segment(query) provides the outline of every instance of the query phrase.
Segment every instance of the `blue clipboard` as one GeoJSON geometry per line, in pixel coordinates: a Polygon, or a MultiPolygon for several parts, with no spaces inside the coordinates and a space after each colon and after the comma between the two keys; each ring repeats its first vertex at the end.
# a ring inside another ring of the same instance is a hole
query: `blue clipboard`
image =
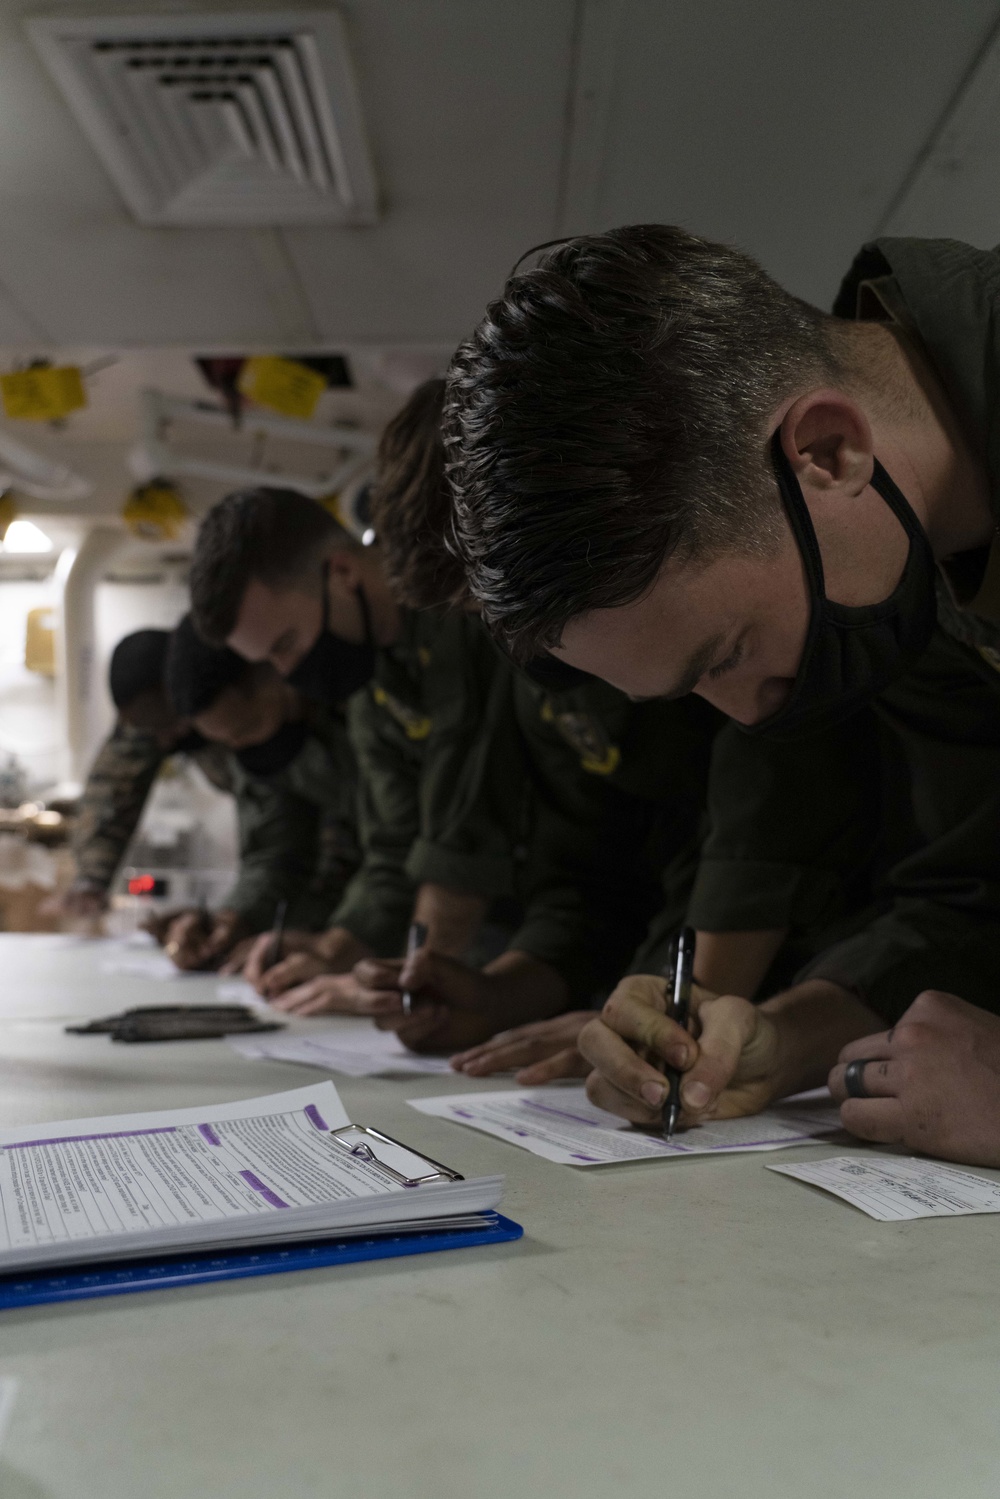
{"type": "Polygon", "coordinates": [[[11,1309],[274,1274],[515,1241],[523,1236],[522,1226],[492,1211],[482,1214],[482,1225],[471,1228],[325,1240],[305,1244],[221,1253],[213,1251],[164,1258],[114,1262],[56,1274],[40,1271],[24,1275],[0,1276],[0,1310],[11,1309]]]}

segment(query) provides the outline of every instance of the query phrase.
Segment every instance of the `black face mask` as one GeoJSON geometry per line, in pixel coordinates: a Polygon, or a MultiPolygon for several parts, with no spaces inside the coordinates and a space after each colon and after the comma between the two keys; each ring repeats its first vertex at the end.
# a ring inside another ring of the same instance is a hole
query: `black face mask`
{"type": "Polygon", "coordinates": [[[323,613],[320,633],[315,643],[286,679],[306,696],[322,703],[338,705],[366,685],[376,672],[376,650],[368,603],[363,589],[359,586],[356,592],[364,628],[364,641],[359,643],[343,640],[329,630],[329,607],[326,572],[324,568],[323,593],[323,613]]]}
{"type": "Polygon", "coordinates": [[[851,607],[827,599],[820,549],[801,488],[775,434],[772,453],[779,490],[804,565],[811,611],[805,647],[791,693],[780,709],[759,723],[740,727],[745,733],[787,739],[839,723],[908,669],[927,647],[936,621],[936,566],[926,534],[907,500],[876,459],[871,484],[903,526],[910,543],[904,570],[891,596],[877,604],[851,607]]]}
{"type": "Polygon", "coordinates": [[[233,753],[241,765],[249,774],[265,777],[274,775],[284,770],[301,751],[307,737],[307,729],[303,721],[291,721],[285,723],[274,736],[262,743],[245,747],[233,753]]]}

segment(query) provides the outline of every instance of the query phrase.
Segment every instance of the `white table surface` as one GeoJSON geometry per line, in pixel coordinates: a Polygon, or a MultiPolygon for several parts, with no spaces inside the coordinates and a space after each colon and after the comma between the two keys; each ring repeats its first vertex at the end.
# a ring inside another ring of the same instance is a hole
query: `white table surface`
{"type": "MultiPolygon", "coordinates": [[[[566,1168],[407,1108],[406,1098],[470,1088],[469,1080],[335,1080],[354,1120],[379,1126],[469,1175],[506,1172],[504,1211],[525,1225],[525,1239],[515,1244],[0,1314],[0,1372],[21,1382],[0,1465],[2,1499],[537,1499],[630,1499],[634,1495],[753,1499],[996,1499],[1000,1486],[1000,1219],[989,1216],[880,1225],[834,1199],[764,1170],[765,1155],[643,1163],[585,1171],[566,1168]]],[[[229,1100],[295,1087],[323,1075],[314,1069],[242,1060],[221,1041],[124,1047],[101,1037],[66,1036],[56,1018],[215,993],[211,978],[168,983],[100,972],[94,950],[0,936],[0,1119],[6,1124],[229,1100]]],[[[814,1149],[781,1153],[783,1161],[819,1155],[814,1149]]]]}

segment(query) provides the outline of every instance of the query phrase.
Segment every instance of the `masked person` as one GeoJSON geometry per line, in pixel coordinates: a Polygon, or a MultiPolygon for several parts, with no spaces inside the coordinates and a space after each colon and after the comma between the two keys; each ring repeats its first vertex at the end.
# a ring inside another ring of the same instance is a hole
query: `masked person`
{"type": "MultiPolygon", "coordinates": [[[[464,952],[489,901],[508,884],[511,849],[507,828],[477,815],[464,796],[477,744],[500,737],[508,720],[510,671],[473,615],[409,610],[397,605],[386,581],[379,547],[357,544],[324,507],[290,490],[262,489],[229,496],[210,512],[199,531],[191,574],[192,611],[197,628],[214,646],[227,645],[251,662],[269,662],[303,693],[329,705],[343,705],[361,777],[359,820],[363,860],[323,934],[288,933],[288,957],[268,968],[266,939],[250,954],[245,973],[271,998],[324,976],[323,995],[295,996],[298,1009],[354,1008],[358,989],[350,972],[359,960],[402,953],[412,917],[426,921],[437,951],[464,952]],[[447,856],[433,857],[428,834],[454,816],[461,824],[447,856]]],[[[520,797],[521,767],[512,759],[506,769],[509,797],[520,797]]]]}
{"type": "MultiPolygon", "coordinates": [[[[981,1005],[996,1006],[995,966],[1000,947],[1000,846],[996,837],[1000,762],[1000,638],[996,551],[1000,474],[992,396],[1000,353],[995,341],[998,256],[946,241],[882,240],[860,252],[831,319],[784,292],[745,255],[663,226],[639,226],[570,242],[512,280],[452,365],[448,426],[455,541],[486,620],[517,656],[550,652],[640,698],[698,693],[756,737],[821,733],[869,701],[900,743],[920,845],[891,872],[892,907],[862,932],[822,954],[801,982],[755,1009],[731,995],[699,995],[696,1040],[657,1016],[663,987],[637,978],[620,988],[580,1042],[596,1068],[591,1096],[632,1119],[656,1117],[664,1084],[627,1043],[640,1040],[689,1070],[682,1094],[688,1118],[749,1111],[792,1089],[821,1081],[845,1044],[871,1045],[878,1066],[853,1067],[842,1083],[861,1092],[910,1088],[885,1056],[879,1025],[899,1018],[922,988],[954,989],[981,1005]]],[[[935,1099],[941,1129],[919,1128],[920,1094],[874,1123],[850,1107],[844,1122],[925,1150],[983,1156],[961,1089],[935,1099]]],[[[955,1045],[961,1019],[938,1031],[955,1045]]]]}
{"type": "Polygon", "coordinates": [[[189,719],[178,713],[166,695],[163,678],[171,631],[146,628],[124,637],[113,650],[109,668],[109,690],[118,715],[114,729],[99,751],[86,780],[72,841],[76,875],[61,903],[64,914],[71,917],[96,917],[107,908],[110,889],[137,827],[152,786],[166,759],[175,754],[188,754],[217,789],[229,791],[230,779],[226,756],[193,730],[189,719]]]}
{"type": "MultiPolygon", "coordinates": [[[[784,816],[747,826],[745,787],[717,735],[723,718],[697,699],[635,704],[604,682],[574,674],[545,657],[513,677],[508,730],[478,744],[463,787],[464,804],[409,856],[412,873],[433,875],[432,859],[450,855],[468,806],[507,825],[515,853],[509,894],[517,896],[522,914],[499,957],[480,965],[435,951],[432,942],[406,963],[361,961],[352,973],[368,1009],[413,1047],[442,1051],[480,1041],[498,1024],[509,1027],[527,1015],[563,1012],[452,1060],[474,1074],[532,1060],[526,1081],[541,1081],[581,1064],[568,1045],[590,1014],[577,1008],[627,972],[660,972],[676,927],[689,920],[699,928],[696,971],[702,982],[749,995],[766,992],[854,921],[873,898],[877,861],[886,859],[887,829],[902,829],[885,804],[885,755],[870,715],[844,731],[825,734],[802,774],[798,758],[779,746],[752,750],[785,797],[784,816]],[[802,858],[805,828],[822,843],[822,860],[810,869],[802,858]],[[519,755],[526,770],[523,798],[510,798],[510,768],[519,755]],[[816,805],[816,780],[831,788],[836,778],[842,793],[816,805]],[[402,990],[412,993],[415,1012],[403,1014],[402,990]]],[[[464,575],[445,545],[449,498],[443,472],[440,426],[443,381],[430,381],[417,390],[383,436],[371,505],[387,579],[397,602],[416,610],[458,606],[464,594],[464,575]]],[[[317,1005],[342,982],[320,976],[287,996],[287,1003],[317,1005]]]]}
{"type": "Polygon", "coordinates": [[[161,940],[179,968],[213,968],[226,959],[234,966],[253,934],[270,928],[279,907],[292,927],[320,931],[359,862],[356,827],[357,771],[342,716],[306,699],[267,664],[251,665],[231,651],[210,648],[198,637],[188,615],[170,639],[164,674],[166,691],[174,709],[208,741],[225,751],[230,788],[236,801],[239,836],[239,871],[236,883],[216,912],[180,911],[161,923],[161,940]]]}

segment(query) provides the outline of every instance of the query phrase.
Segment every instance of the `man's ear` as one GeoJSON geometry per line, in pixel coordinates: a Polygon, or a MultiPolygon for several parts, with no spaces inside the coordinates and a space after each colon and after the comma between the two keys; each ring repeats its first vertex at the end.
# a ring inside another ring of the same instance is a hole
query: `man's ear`
{"type": "Polygon", "coordinates": [[[858,497],[871,481],[874,463],[873,442],[870,425],[861,407],[844,392],[829,388],[813,390],[797,399],[784,416],[780,429],[782,448],[802,487],[824,492],[837,490],[851,497],[858,497]]]}
{"type": "Polygon", "coordinates": [[[360,555],[351,549],[345,547],[334,550],[328,557],[328,576],[337,592],[354,593],[362,581],[362,571],[360,555]]]}

